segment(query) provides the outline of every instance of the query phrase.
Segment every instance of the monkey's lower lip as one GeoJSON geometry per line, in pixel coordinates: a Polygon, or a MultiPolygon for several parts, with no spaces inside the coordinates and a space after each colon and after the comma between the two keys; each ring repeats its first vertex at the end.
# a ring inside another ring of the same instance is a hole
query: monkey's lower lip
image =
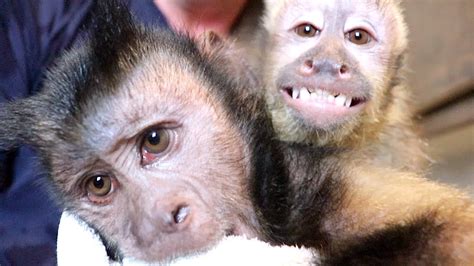
{"type": "Polygon", "coordinates": [[[316,92],[311,92],[303,90],[296,91],[291,88],[283,88],[281,92],[285,101],[289,107],[295,110],[303,116],[306,121],[311,121],[311,123],[317,126],[323,126],[337,123],[359,112],[366,103],[365,99],[349,97],[341,94],[333,95],[321,90],[317,90],[316,92]]]}

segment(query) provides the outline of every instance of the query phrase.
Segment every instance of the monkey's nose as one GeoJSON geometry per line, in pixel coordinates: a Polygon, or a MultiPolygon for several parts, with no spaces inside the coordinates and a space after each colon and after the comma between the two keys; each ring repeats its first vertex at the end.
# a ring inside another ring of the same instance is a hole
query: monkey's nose
{"type": "Polygon", "coordinates": [[[169,204],[166,206],[161,205],[157,207],[156,213],[157,219],[162,222],[162,226],[161,230],[167,233],[171,233],[180,231],[185,229],[192,221],[191,208],[188,204],[181,203],[179,204],[169,204]]]}
{"type": "Polygon", "coordinates": [[[190,208],[188,206],[184,205],[185,206],[179,206],[172,212],[173,218],[175,224],[180,224],[185,222],[190,212],[190,208]]]}
{"type": "Polygon", "coordinates": [[[318,60],[308,59],[304,60],[300,68],[300,73],[304,76],[308,76],[316,74],[328,74],[337,78],[345,79],[350,78],[350,70],[349,66],[345,64],[341,64],[334,62],[330,60],[318,60]]]}

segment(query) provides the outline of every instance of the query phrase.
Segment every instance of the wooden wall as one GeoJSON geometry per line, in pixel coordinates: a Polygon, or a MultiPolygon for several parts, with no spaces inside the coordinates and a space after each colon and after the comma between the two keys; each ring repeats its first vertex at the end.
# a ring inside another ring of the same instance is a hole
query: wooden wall
{"type": "Polygon", "coordinates": [[[430,153],[435,161],[431,170],[430,178],[452,183],[469,190],[474,196],[474,0],[404,0],[405,13],[410,32],[410,49],[408,62],[411,70],[408,76],[409,82],[413,90],[415,107],[421,119],[422,133],[429,143],[430,153]]]}

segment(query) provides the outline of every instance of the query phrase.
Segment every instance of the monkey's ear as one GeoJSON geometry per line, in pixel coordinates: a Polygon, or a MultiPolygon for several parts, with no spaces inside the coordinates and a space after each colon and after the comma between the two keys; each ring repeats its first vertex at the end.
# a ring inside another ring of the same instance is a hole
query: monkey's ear
{"type": "Polygon", "coordinates": [[[239,49],[232,40],[221,38],[218,34],[211,31],[206,31],[194,40],[200,53],[214,64],[213,65],[219,66],[220,71],[223,71],[231,77],[244,81],[253,88],[257,88],[259,86],[259,82],[254,72],[250,66],[249,62],[246,61],[243,49],[239,49]]]}

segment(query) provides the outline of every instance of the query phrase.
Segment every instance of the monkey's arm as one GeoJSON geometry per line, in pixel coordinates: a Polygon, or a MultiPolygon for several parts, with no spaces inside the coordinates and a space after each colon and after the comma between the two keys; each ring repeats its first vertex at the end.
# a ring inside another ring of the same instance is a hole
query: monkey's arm
{"type": "MultiPolygon", "coordinates": [[[[287,246],[272,246],[256,239],[248,239],[244,237],[232,236],[224,239],[208,252],[203,254],[198,254],[177,259],[170,264],[175,266],[196,265],[311,265],[311,262],[318,258],[317,254],[307,249],[287,246]]],[[[99,236],[84,222],[75,216],[67,212],[64,212],[59,226],[57,250],[58,265],[110,265],[111,261],[107,255],[106,249],[99,236]]],[[[126,257],[121,264],[126,265],[144,265],[137,261],[126,257]]]]}
{"type": "Polygon", "coordinates": [[[351,176],[347,185],[347,194],[343,203],[338,217],[334,217],[330,222],[333,228],[339,228],[331,233],[339,238],[335,244],[335,251],[339,249],[330,258],[338,263],[365,263],[395,261],[402,263],[415,261],[429,263],[435,261],[450,265],[467,264],[471,263],[474,258],[474,205],[471,198],[458,190],[423,178],[415,174],[376,168],[368,166],[363,167],[359,166],[352,167],[351,176]]]}

